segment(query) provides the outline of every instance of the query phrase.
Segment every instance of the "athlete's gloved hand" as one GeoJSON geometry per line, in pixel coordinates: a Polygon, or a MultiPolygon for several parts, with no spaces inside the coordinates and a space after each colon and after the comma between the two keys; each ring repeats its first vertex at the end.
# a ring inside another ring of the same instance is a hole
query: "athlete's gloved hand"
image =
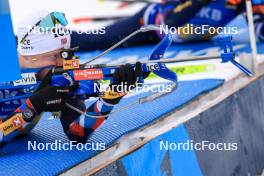
{"type": "MultiPolygon", "coordinates": [[[[137,62],[134,71],[133,67],[129,64],[124,65],[117,69],[116,70],[113,76],[113,81],[110,85],[110,87],[111,91],[124,93],[129,91],[136,87],[136,84],[142,75],[145,79],[145,75],[142,74],[142,64],[139,62],[137,62]]],[[[121,97],[110,99],[105,99],[103,98],[104,101],[111,104],[116,104],[121,100],[122,96],[121,97]]]]}
{"type": "Polygon", "coordinates": [[[113,81],[111,85],[109,86],[111,87],[115,90],[113,91],[122,92],[126,92],[134,88],[137,82],[142,75],[142,64],[139,62],[137,62],[135,66],[135,71],[133,68],[130,63],[117,68],[113,76],[113,81]],[[118,91],[117,86],[119,86],[120,87],[118,91]]]}
{"type": "Polygon", "coordinates": [[[56,112],[61,110],[65,104],[65,102],[68,97],[69,93],[74,91],[78,89],[79,86],[77,85],[73,85],[75,86],[63,86],[65,87],[57,86],[49,86],[40,90],[32,95],[29,99],[35,111],[39,114],[42,112],[56,112]]]}
{"type": "Polygon", "coordinates": [[[73,92],[78,89],[79,85],[67,86],[50,86],[52,74],[51,70],[50,70],[42,81],[38,89],[29,99],[29,100],[33,107],[35,111],[39,114],[43,112],[55,112],[60,111],[65,104],[65,102],[68,97],[69,93],[73,92]]]}

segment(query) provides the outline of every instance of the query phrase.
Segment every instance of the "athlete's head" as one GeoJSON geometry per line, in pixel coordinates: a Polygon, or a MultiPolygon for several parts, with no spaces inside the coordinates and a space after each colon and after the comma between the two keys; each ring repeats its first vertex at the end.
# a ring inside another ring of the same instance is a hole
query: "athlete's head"
{"type": "Polygon", "coordinates": [[[63,13],[55,12],[50,13],[46,11],[39,11],[39,12],[32,14],[23,20],[21,24],[18,27],[17,33],[18,41],[18,45],[17,49],[19,54],[19,58],[20,64],[22,68],[36,68],[48,66],[53,65],[62,65],[62,59],[59,53],[64,49],[68,49],[70,46],[70,36],[68,32],[65,27],[67,25],[67,21],[63,13]]]}

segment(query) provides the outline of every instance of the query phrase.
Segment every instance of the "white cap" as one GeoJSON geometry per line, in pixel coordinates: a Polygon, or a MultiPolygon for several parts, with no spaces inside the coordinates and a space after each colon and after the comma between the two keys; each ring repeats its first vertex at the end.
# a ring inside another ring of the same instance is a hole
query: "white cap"
{"type": "MultiPolygon", "coordinates": [[[[30,32],[30,30],[34,25],[45,17],[50,14],[50,12],[43,10],[32,14],[26,18],[18,25],[17,35],[18,39],[18,45],[17,49],[20,54],[24,56],[27,56],[41,54],[48,52],[50,52],[60,48],[70,48],[70,38],[71,40],[69,33],[64,32],[64,33],[60,35],[56,35],[54,31],[52,32],[53,31],[39,32],[41,31],[40,26],[36,26],[32,32],[30,32]],[[20,42],[27,33],[28,33],[28,35],[22,43],[20,42]]],[[[64,26],[60,25],[56,25],[56,28],[62,29],[66,29],[64,26]]]]}

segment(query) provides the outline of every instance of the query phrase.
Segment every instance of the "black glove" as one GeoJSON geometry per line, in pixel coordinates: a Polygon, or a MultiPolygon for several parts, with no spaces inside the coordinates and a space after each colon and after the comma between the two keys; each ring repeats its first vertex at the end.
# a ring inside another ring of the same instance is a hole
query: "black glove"
{"type": "Polygon", "coordinates": [[[132,64],[127,64],[117,68],[113,76],[113,81],[111,85],[109,86],[111,87],[117,92],[125,92],[129,91],[129,87],[134,88],[138,80],[142,75],[142,65],[140,62],[136,62],[135,71],[131,65],[132,64]],[[118,90],[116,89],[118,85],[123,85],[122,87],[120,86],[122,89],[123,90],[118,90]]]}
{"type": "MultiPolygon", "coordinates": [[[[132,64],[127,64],[117,68],[113,76],[113,81],[110,85],[111,90],[115,92],[127,92],[134,88],[135,88],[136,84],[138,80],[142,75],[142,65],[140,62],[136,62],[135,71],[131,65],[132,64]],[[121,85],[123,86],[120,86],[121,85]]],[[[106,102],[112,104],[116,104],[120,101],[122,97],[117,97],[119,98],[109,99],[102,99],[106,102]]]]}
{"type": "Polygon", "coordinates": [[[41,90],[33,94],[29,99],[35,111],[39,114],[42,112],[55,112],[60,111],[63,107],[67,98],[68,98],[69,93],[74,91],[80,86],[76,85],[74,86],[67,86],[63,87],[59,86],[51,86],[44,88],[41,90]]]}
{"type": "Polygon", "coordinates": [[[35,111],[39,114],[42,112],[56,112],[61,110],[64,105],[66,100],[68,97],[69,93],[74,91],[78,89],[79,85],[67,86],[50,86],[50,85],[52,74],[50,70],[42,81],[38,89],[29,99],[35,111]]]}

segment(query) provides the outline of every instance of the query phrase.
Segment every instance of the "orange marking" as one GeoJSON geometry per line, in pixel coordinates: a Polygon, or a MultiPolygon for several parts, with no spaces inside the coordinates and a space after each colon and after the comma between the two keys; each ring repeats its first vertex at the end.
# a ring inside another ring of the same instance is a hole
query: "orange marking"
{"type": "Polygon", "coordinates": [[[29,99],[27,99],[26,102],[26,104],[29,108],[34,109],[34,108],[29,99]]]}
{"type": "Polygon", "coordinates": [[[264,14],[264,5],[256,5],[254,6],[253,7],[253,12],[255,13],[259,13],[264,14]]]}
{"type": "Polygon", "coordinates": [[[241,0],[228,0],[228,2],[227,0],[228,4],[233,5],[237,5],[241,3],[241,0]]]}
{"type": "Polygon", "coordinates": [[[131,4],[130,3],[124,2],[125,3],[121,3],[117,8],[118,9],[122,9],[127,7],[131,4]]]}
{"type": "Polygon", "coordinates": [[[139,23],[142,27],[144,24],[144,19],[142,18],[140,18],[139,23]]]}
{"type": "Polygon", "coordinates": [[[22,112],[20,108],[18,108],[14,111],[17,113],[21,113],[22,112]]]}
{"type": "Polygon", "coordinates": [[[69,132],[77,136],[79,136],[83,137],[85,135],[84,132],[84,128],[77,123],[78,122],[74,122],[70,125],[69,132]]]}
{"type": "Polygon", "coordinates": [[[85,22],[89,22],[93,21],[93,18],[88,17],[85,17],[81,18],[77,18],[73,20],[73,23],[80,23],[85,22]]]}

